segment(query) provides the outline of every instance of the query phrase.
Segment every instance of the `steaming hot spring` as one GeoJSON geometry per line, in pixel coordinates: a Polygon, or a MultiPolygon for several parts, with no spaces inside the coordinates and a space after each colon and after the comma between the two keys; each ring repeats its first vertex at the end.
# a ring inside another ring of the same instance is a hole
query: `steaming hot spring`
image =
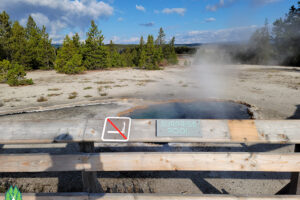
{"type": "Polygon", "coordinates": [[[249,105],[228,101],[183,101],[179,102],[171,102],[158,104],[154,104],[146,107],[127,110],[127,111],[120,113],[121,116],[125,116],[130,117],[134,119],[251,119],[252,115],[249,105]]]}

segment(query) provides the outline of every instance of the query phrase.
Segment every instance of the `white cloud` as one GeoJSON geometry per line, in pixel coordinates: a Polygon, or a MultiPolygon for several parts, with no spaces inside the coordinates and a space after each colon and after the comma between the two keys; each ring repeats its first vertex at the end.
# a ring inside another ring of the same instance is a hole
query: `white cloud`
{"type": "Polygon", "coordinates": [[[283,0],[252,0],[252,3],[255,5],[259,6],[267,4],[275,3],[283,0]]]}
{"type": "Polygon", "coordinates": [[[26,24],[28,16],[31,15],[39,26],[45,25],[52,38],[54,42],[59,42],[64,36],[63,30],[66,28],[71,31],[75,32],[82,31],[88,27],[91,19],[97,20],[102,18],[106,18],[113,15],[114,9],[111,5],[102,1],[92,0],[24,0],[0,0],[0,10],[6,10],[10,14],[12,18],[16,20],[20,20],[20,24],[26,24]]]}
{"type": "Polygon", "coordinates": [[[31,13],[31,15],[37,24],[37,25],[41,27],[41,26],[46,25],[44,26],[48,26],[50,22],[49,18],[41,13],[31,13]]]}
{"type": "Polygon", "coordinates": [[[105,3],[102,1],[98,2],[95,0],[89,0],[91,1],[83,0],[74,0],[76,1],[68,0],[51,0],[53,1],[45,0],[1,0],[0,5],[0,9],[4,9],[8,7],[14,7],[14,5],[20,6],[20,4],[25,6],[23,7],[31,6],[33,10],[34,9],[39,7],[43,7],[45,8],[58,10],[66,12],[65,14],[71,15],[88,16],[92,17],[93,19],[97,19],[98,17],[105,16],[109,16],[113,14],[113,9],[109,4],[105,3]]]}
{"type": "Polygon", "coordinates": [[[250,38],[252,34],[258,27],[254,25],[250,26],[242,27],[231,28],[229,29],[211,30],[197,30],[186,32],[188,33],[180,34],[176,35],[176,43],[207,43],[224,42],[245,41],[246,41],[250,38]]]}
{"type": "Polygon", "coordinates": [[[206,17],[205,22],[211,22],[216,21],[216,19],[212,17],[208,18],[207,19],[206,17]]]}
{"type": "Polygon", "coordinates": [[[220,8],[223,7],[224,7],[225,3],[224,0],[219,0],[219,2],[213,5],[208,5],[207,4],[206,9],[210,11],[215,11],[220,8]]]}
{"type": "MultiPolygon", "coordinates": [[[[218,2],[214,4],[208,4],[206,7],[207,10],[214,12],[221,8],[226,7],[227,7],[240,0],[218,0],[218,2]]],[[[277,3],[275,2],[284,1],[282,0],[250,0],[250,1],[253,5],[260,6],[272,3],[277,3]]]]}
{"type": "Polygon", "coordinates": [[[155,25],[155,23],[153,22],[149,22],[147,23],[139,24],[140,26],[151,27],[155,25]]]}
{"type": "Polygon", "coordinates": [[[136,5],[136,8],[137,10],[145,12],[146,11],[144,7],[141,5],[136,5]]]}
{"type": "Polygon", "coordinates": [[[120,41],[120,37],[116,36],[112,36],[111,41],[112,39],[113,43],[118,43],[120,41]]]}
{"type": "Polygon", "coordinates": [[[121,16],[120,18],[119,16],[118,21],[124,21],[124,20],[121,16]]]}
{"type": "Polygon", "coordinates": [[[135,43],[139,42],[140,38],[138,37],[130,37],[132,38],[122,40],[122,43],[131,43],[129,44],[134,43],[135,43]]]}
{"type": "Polygon", "coordinates": [[[182,16],[185,14],[186,10],[186,8],[166,8],[162,10],[162,13],[166,14],[170,14],[174,13],[178,14],[182,16]]]}
{"type": "Polygon", "coordinates": [[[109,44],[110,42],[111,39],[114,42],[112,43],[119,44],[138,44],[140,39],[139,37],[135,37],[123,38],[115,35],[111,37],[104,40],[104,41],[105,44],[109,44]]]}

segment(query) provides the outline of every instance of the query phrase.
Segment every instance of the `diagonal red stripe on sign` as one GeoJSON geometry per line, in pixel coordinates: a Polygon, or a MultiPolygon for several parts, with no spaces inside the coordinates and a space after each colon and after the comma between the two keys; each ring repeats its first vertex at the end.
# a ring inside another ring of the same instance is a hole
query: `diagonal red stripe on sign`
{"type": "Polygon", "coordinates": [[[114,123],[113,125],[113,122],[108,118],[107,120],[119,133],[126,141],[127,139],[127,138],[118,128],[114,123]]]}

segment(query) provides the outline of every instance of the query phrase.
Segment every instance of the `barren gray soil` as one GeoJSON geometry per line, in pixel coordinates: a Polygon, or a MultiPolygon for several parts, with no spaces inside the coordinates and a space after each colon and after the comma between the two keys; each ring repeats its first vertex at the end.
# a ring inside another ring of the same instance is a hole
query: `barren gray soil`
{"type": "MultiPolygon", "coordinates": [[[[205,99],[230,100],[250,104],[256,119],[278,119],[299,118],[300,106],[300,73],[299,68],[274,66],[234,65],[224,66],[221,72],[217,70],[207,71],[196,70],[192,67],[184,66],[180,65],[169,67],[159,71],[144,71],[133,69],[119,69],[103,71],[94,71],[81,75],[70,76],[57,74],[53,71],[43,71],[31,72],[27,75],[34,80],[35,85],[24,87],[10,87],[4,84],[0,84],[0,99],[3,105],[0,109],[0,120],[44,119],[87,118],[113,116],[132,107],[148,105],[157,102],[179,99],[205,99]],[[57,109],[59,110],[9,115],[4,114],[28,111],[38,111],[57,109]],[[47,97],[47,102],[36,102],[40,96],[47,97]],[[75,98],[69,98],[72,91],[77,93],[75,98]],[[72,107],[75,105],[83,107],[72,107]],[[64,109],[58,108],[69,107],[64,109]]],[[[98,174],[101,191],[108,192],[180,193],[216,193],[245,194],[275,194],[288,183],[289,173],[202,172],[201,172],[106,172],[98,174]]],[[[80,173],[74,172],[66,173],[0,173],[0,192],[4,192],[11,185],[17,185],[22,192],[65,192],[69,191],[80,192],[82,188],[80,173]]],[[[253,145],[181,144],[125,144],[112,147],[108,144],[104,146],[98,144],[97,152],[110,151],[253,151],[260,151],[265,152],[276,151],[285,152],[292,151],[293,147],[289,145],[253,145]]],[[[54,145],[8,145],[0,146],[0,153],[48,152],[55,153],[72,153],[78,150],[78,145],[52,144],[54,145]]]]}

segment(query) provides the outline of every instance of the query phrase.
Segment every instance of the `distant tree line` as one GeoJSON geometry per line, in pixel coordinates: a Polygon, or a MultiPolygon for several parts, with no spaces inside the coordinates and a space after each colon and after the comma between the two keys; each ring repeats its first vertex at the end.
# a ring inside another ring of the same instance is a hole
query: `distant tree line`
{"type": "Polygon", "coordinates": [[[81,42],[79,35],[77,33],[70,37],[66,34],[62,46],[57,49],[53,46],[45,27],[39,28],[31,16],[28,17],[26,27],[24,27],[17,21],[12,22],[8,14],[4,10],[0,15],[0,82],[6,82],[10,85],[20,85],[33,84],[33,80],[25,78],[27,70],[43,69],[42,70],[54,69],[59,72],[69,74],[74,74],[81,73],[86,70],[104,69],[112,67],[137,67],[141,69],[160,69],[160,65],[175,64],[178,62],[174,44],[175,40],[174,36],[167,44],[165,40],[165,34],[162,28],[160,28],[158,36],[155,40],[153,36],[149,35],[146,42],[141,36],[140,44],[120,49],[116,47],[111,41],[109,45],[104,45],[104,37],[102,33],[98,28],[94,21],[92,21],[85,41],[81,42]]]}
{"type": "Polygon", "coordinates": [[[257,30],[252,36],[249,41],[248,45],[241,45],[237,48],[227,46],[227,50],[229,49],[231,56],[237,61],[242,63],[259,64],[278,64],[296,66],[300,66],[300,2],[299,0],[297,8],[292,5],[289,11],[284,18],[277,19],[273,24],[272,32],[269,31],[267,19],[265,22],[265,26],[257,30]]]}
{"type": "Polygon", "coordinates": [[[117,48],[111,40],[109,45],[103,45],[104,37],[93,20],[91,22],[91,26],[87,34],[86,42],[81,42],[78,34],[77,33],[71,38],[67,35],[64,39],[62,46],[58,51],[55,66],[54,68],[59,72],[70,74],[80,73],[86,70],[106,69],[112,67],[137,67],[143,69],[157,69],[161,66],[169,63],[174,64],[178,63],[174,45],[175,40],[174,36],[168,44],[165,43],[165,33],[161,27],[157,38],[154,42],[154,37],[151,35],[148,36],[146,43],[141,36],[139,45],[135,45],[131,47],[121,48],[123,49],[117,48]]]}

